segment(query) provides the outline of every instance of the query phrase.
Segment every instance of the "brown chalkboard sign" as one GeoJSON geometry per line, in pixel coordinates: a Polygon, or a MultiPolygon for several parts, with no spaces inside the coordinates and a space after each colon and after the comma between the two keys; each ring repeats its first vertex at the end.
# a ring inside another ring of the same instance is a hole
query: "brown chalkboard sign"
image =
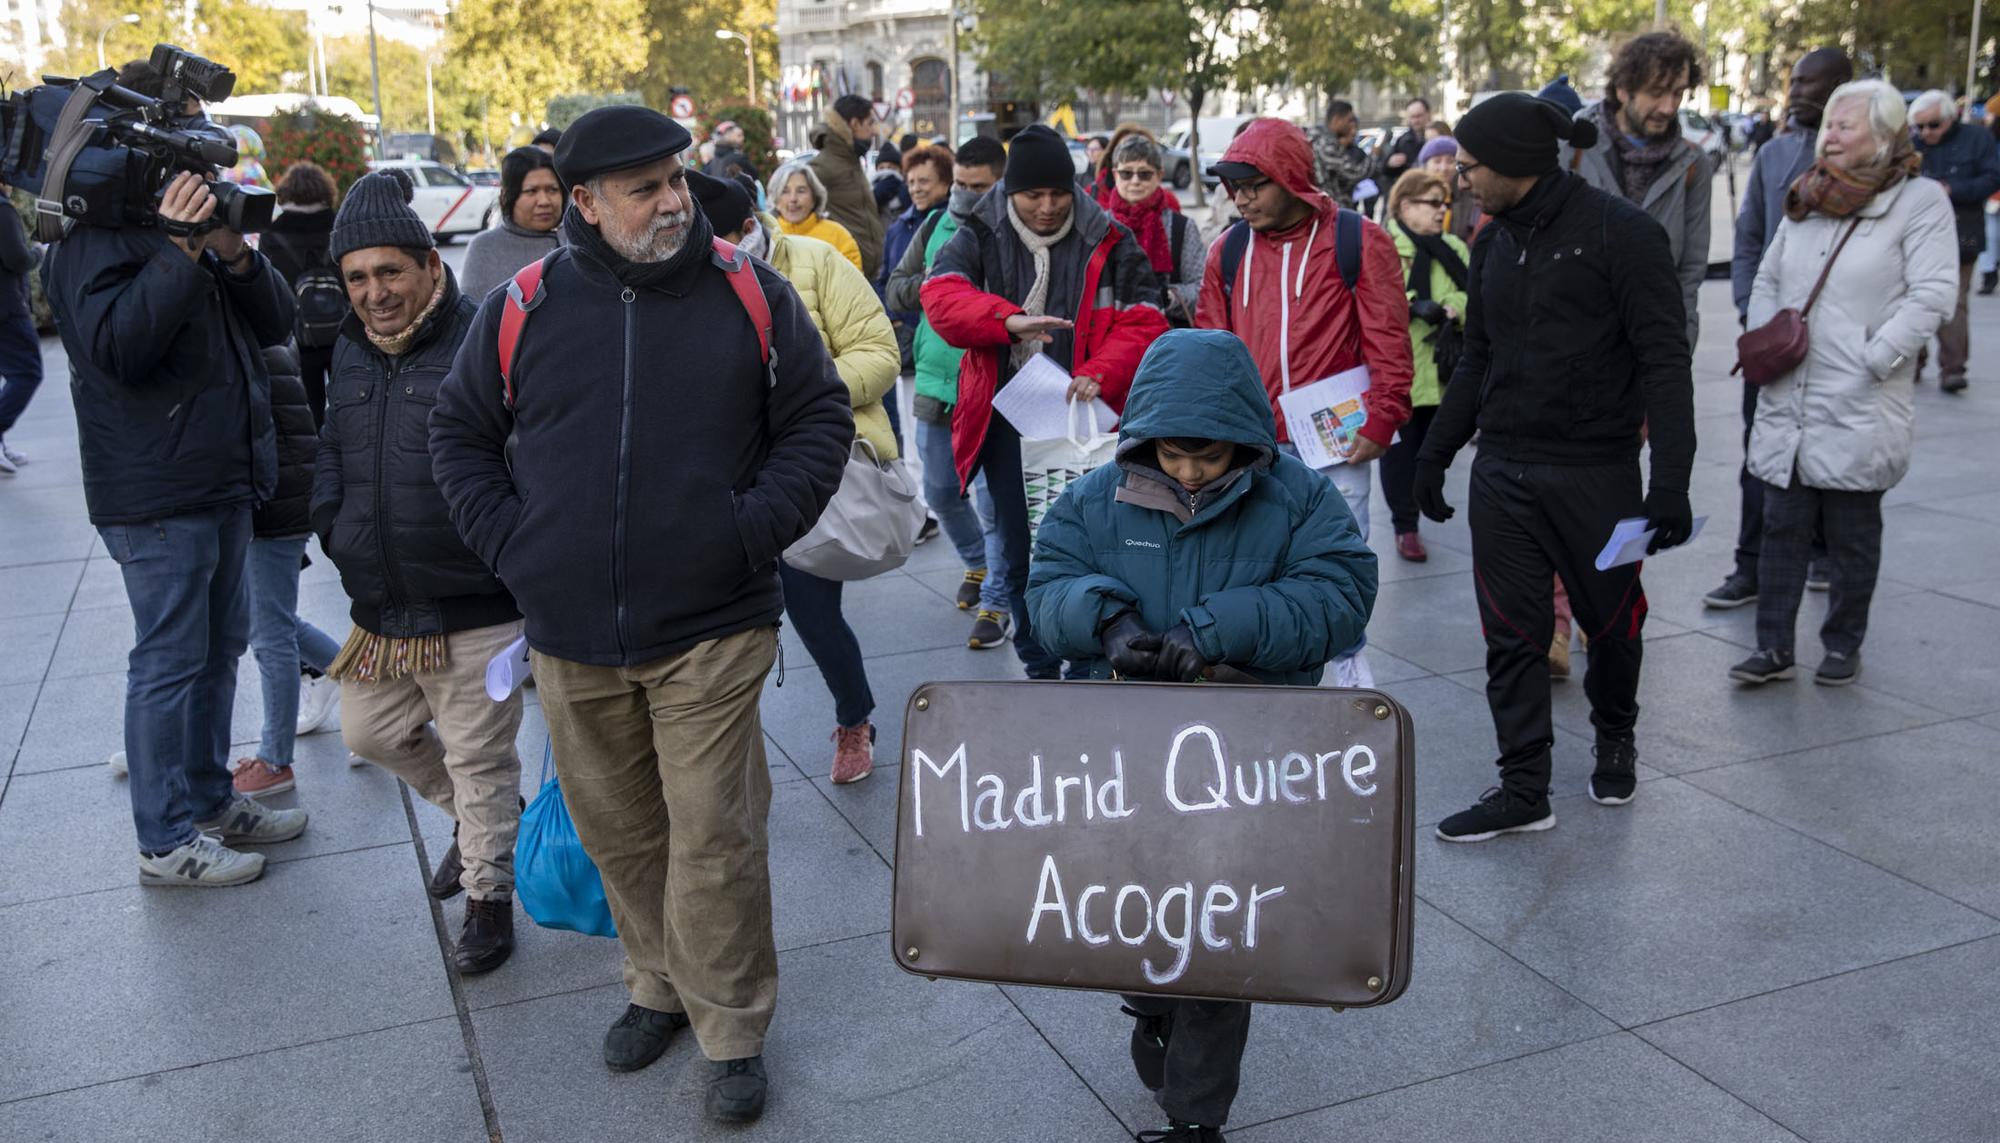
{"type": "Polygon", "coordinates": [[[1348,1007],[1384,1004],[1402,994],[1410,973],[1413,899],[1413,738],[1408,713],[1379,692],[1294,687],[1067,682],[939,682],[920,685],[906,707],[895,858],[892,936],[899,966],[925,976],[1085,989],[1348,1007]]]}

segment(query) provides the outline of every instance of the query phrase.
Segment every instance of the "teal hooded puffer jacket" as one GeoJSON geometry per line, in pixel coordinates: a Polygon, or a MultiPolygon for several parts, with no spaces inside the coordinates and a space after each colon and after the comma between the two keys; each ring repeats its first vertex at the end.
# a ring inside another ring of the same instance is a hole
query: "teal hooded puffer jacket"
{"type": "Polygon", "coordinates": [[[1377,565],[1340,493],[1325,476],[1278,452],[1270,402],[1249,351],[1233,333],[1177,329],[1158,338],[1140,363],[1125,409],[1116,464],[1105,465],[1076,482],[1050,510],[1036,536],[1027,601],[1037,639],[1064,659],[1086,663],[1095,679],[1110,676],[1098,639],[1101,627],[1119,612],[1133,608],[1155,632],[1186,621],[1205,657],[1283,684],[1316,685],[1327,661],[1361,641],[1377,590],[1377,565]],[[1148,440],[1187,437],[1232,441],[1250,450],[1226,487],[1189,498],[1146,462],[1148,440]],[[1182,496],[1180,514],[1158,505],[1163,497],[1182,496]]]}

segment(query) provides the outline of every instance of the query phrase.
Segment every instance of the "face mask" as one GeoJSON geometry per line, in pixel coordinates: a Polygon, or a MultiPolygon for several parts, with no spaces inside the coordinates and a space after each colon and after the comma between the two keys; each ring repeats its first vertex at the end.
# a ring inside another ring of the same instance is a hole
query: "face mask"
{"type": "Polygon", "coordinates": [[[982,194],[971,189],[954,187],[950,193],[949,210],[952,215],[961,218],[969,217],[982,194]]]}

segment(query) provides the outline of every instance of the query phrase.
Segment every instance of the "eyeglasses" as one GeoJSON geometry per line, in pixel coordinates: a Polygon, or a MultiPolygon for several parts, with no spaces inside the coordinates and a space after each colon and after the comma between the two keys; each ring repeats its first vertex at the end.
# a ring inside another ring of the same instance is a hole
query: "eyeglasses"
{"type": "Polygon", "coordinates": [[[1920,131],[1927,131],[1940,130],[1949,125],[1943,121],[1933,121],[1931,122],[1918,122],[1913,125],[1920,131]]]}
{"type": "Polygon", "coordinates": [[[1458,178],[1463,178],[1473,171],[1481,168],[1486,165],[1482,163],[1471,163],[1457,162],[1454,165],[1458,178]]]}
{"type": "Polygon", "coordinates": [[[1409,199],[1405,205],[1417,206],[1440,210],[1445,209],[1449,205],[1447,201],[1438,199],[1409,199]]]}
{"type": "Polygon", "coordinates": [[[1244,180],[1236,180],[1225,178],[1220,180],[1224,189],[1233,197],[1237,195],[1255,195],[1267,186],[1271,185],[1272,180],[1268,178],[1259,178],[1244,180]]]}
{"type": "Polygon", "coordinates": [[[1144,182],[1156,180],[1160,177],[1160,171],[1149,168],[1123,168],[1114,170],[1115,177],[1120,180],[1125,181],[1144,182]]]}

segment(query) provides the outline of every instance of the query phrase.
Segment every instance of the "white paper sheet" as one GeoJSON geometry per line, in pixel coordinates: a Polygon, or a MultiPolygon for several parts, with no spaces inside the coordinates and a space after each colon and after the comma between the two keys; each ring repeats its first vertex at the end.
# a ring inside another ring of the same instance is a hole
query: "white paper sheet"
{"type": "MultiPolygon", "coordinates": [[[[1072,381],[1071,376],[1044,353],[1037,353],[994,395],[993,406],[1025,440],[1064,440],[1070,433],[1067,391],[1072,381]]],[[[1076,432],[1086,440],[1099,434],[1108,433],[1116,426],[1118,415],[1101,399],[1093,399],[1088,406],[1089,417],[1078,415],[1076,432]]]]}
{"type": "MultiPolygon", "coordinates": [[[[1645,517],[1622,519],[1616,525],[1606,545],[1596,558],[1595,567],[1600,571],[1637,562],[1647,557],[1647,548],[1655,534],[1655,530],[1647,528],[1645,517]]],[[[1694,519],[1688,542],[1692,541],[1699,536],[1708,518],[1702,515],[1694,519]]]]}
{"type": "Polygon", "coordinates": [[[1321,469],[1346,462],[1355,434],[1366,420],[1366,410],[1362,399],[1369,387],[1370,376],[1366,367],[1362,366],[1293,389],[1279,396],[1279,405],[1291,443],[1298,448],[1301,459],[1312,468],[1321,469]]]}
{"type": "Polygon", "coordinates": [[[506,701],[524,684],[530,675],[528,643],[524,636],[515,640],[488,662],[485,675],[485,689],[490,699],[496,703],[506,701]]]}

